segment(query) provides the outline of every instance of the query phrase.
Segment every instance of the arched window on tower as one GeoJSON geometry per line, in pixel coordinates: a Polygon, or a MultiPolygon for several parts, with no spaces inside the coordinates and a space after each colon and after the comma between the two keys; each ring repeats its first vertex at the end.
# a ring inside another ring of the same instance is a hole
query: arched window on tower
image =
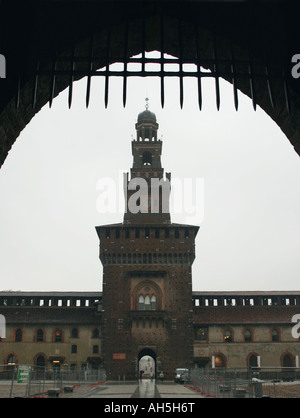
{"type": "Polygon", "coordinates": [[[150,310],[151,307],[150,302],[150,297],[151,296],[147,295],[145,297],[145,310],[148,310],[146,311],[150,310]]]}
{"type": "Polygon", "coordinates": [[[144,302],[144,297],[143,295],[139,295],[139,310],[144,310],[144,306],[145,300],[144,302]]]}
{"type": "Polygon", "coordinates": [[[150,296],[152,297],[150,298],[149,294],[144,295],[140,294],[138,298],[138,310],[152,311],[156,310],[156,296],[154,295],[150,296]]]}
{"type": "Polygon", "coordinates": [[[142,162],[143,166],[151,166],[152,164],[152,156],[150,152],[149,151],[145,151],[143,154],[143,155],[142,159],[143,158],[142,162]]]}
{"type": "Polygon", "coordinates": [[[156,296],[154,295],[152,295],[151,300],[151,309],[152,311],[156,310],[156,296]]]}

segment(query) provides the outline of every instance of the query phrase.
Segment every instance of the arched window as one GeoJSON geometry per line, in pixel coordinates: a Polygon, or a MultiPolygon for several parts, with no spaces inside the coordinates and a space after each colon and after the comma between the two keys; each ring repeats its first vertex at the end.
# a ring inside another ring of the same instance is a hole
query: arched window
{"type": "Polygon", "coordinates": [[[36,359],[36,366],[38,366],[40,368],[44,368],[45,366],[45,357],[43,355],[39,355],[36,359]]]}
{"type": "Polygon", "coordinates": [[[225,361],[222,355],[216,355],[215,358],[215,367],[218,368],[222,368],[226,366],[225,363],[225,361]]]}
{"type": "Polygon", "coordinates": [[[99,338],[100,337],[100,333],[98,328],[95,328],[92,333],[92,338],[99,338]]]}
{"type": "Polygon", "coordinates": [[[140,294],[138,300],[138,310],[143,310],[150,311],[156,310],[156,296],[154,295],[150,296],[152,297],[150,298],[149,294],[148,294],[144,296],[140,294]]]}
{"type": "Polygon", "coordinates": [[[152,295],[151,300],[151,309],[152,311],[156,310],[156,296],[154,295],[152,295]]]}
{"type": "Polygon", "coordinates": [[[71,338],[78,338],[78,329],[77,328],[73,328],[71,334],[71,338]]]}
{"type": "Polygon", "coordinates": [[[279,342],[279,334],[278,330],[274,329],[272,331],[272,342],[279,342]]]}
{"type": "Polygon", "coordinates": [[[144,310],[144,301],[145,303],[144,298],[144,297],[145,296],[141,295],[139,297],[139,310],[144,310]]]}
{"type": "Polygon", "coordinates": [[[22,329],[17,329],[15,333],[15,342],[22,342],[23,336],[23,334],[22,329]]]}
{"type": "Polygon", "coordinates": [[[42,329],[38,329],[36,335],[36,341],[39,342],[44,342],[44,331],[42,329]]]}
{"type": "Polygon", "coordinates": [[[150,297],[151,296],[147,295],[145,297],[145,310],[148,310],[146,311],[150,310],[151,307],[150,302],[150,297]]]}
{"type": "Polygon", "coordinates": [[[292,358],[290,354],[285,354],[282,359],[282,366],[285,367],[294,367],[294,363],[292,358]]]}
{"type": "Polygon", "coordinates": [[[62,331],[60,330],[56,330],[54,336],[54,342],[58,343],[62,342],[62,331]]]}
{"type": "Polygon", "coordinates": [[[227,329],[224,334],[224,342],[229,343],[233,342],[232,332],[231,331],[227,329]]]}
{"type": "Polygon", "coordinates": [[[249,359],[249,367],[258,367],[258,359],[256,354],[252,354],[249,359]]]}
{"type": "Polygon", "coordinates": [[[152,156],[150,152],[149,151],[145,151],[143,154],[143,165],[146,166],[151,166],[152,164],[152,156]]]}
{"type": "Polygon", "coordinates": [[[252,341],[252,334],[250,330],[248,329],[246,329],[244,333],[244,339],[245,343],[253,342],[252,341]]]}
{"type": "Polygon", "coordinates": [[[7,359],[7,364],[8,366],[12,366],[16,364],[16,357],[12,354],[10,354],[7,359]]]}

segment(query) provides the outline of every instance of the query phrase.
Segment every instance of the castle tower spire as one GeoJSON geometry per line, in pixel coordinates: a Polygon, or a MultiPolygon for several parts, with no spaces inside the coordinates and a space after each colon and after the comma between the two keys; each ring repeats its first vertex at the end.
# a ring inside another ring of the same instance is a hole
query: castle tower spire
{"type": "Polygon", "coordinates": [[[136,126],[136,139],[132,141],[132,146],[133,164],[130,172],[131,176],[129,181],[128,172],[125,176],[124,187],[126,206],[124,218],[124,223],[170,223],[169,201],[170,191],[170,181],[171,177],[170,173],[166,173],[166,177],[164,179],[164,170],[161,165],[162,141],[157,139],[158,125],[155,114],[149,110],[149,102],[147,97],[146,102],[145,110],[138,114],[136,126]]]}
{"type": "Polygon", "coordinates": [[[139,113],[137,122],[135,126],[136,127],[137,135],[137,141],[157,141],[157,136],[158,126],[159,126],[156,120],[156,115],[152,112],[149,109],[149,100],[148,98],[144,99],[146,100],[145,110],[140,113],[139,113]]]}

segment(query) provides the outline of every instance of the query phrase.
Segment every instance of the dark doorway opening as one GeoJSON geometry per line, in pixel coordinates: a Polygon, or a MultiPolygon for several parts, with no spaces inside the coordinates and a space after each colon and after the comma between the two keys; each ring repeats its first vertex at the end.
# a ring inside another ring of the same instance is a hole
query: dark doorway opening
{"type": "Polygon", "coordinates": [[[146,348],[142,350],[141,350],[138,356],[138,374],[140,378],[149,378],[153,377],[155,380],[156,374],[156,355],[155,353],[152,349],[146,348]]]}

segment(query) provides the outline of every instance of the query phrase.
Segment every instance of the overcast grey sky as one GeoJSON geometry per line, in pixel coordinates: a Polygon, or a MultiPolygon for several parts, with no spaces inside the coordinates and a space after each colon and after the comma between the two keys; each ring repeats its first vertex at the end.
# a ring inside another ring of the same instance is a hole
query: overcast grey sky
{"type": "MultiPolygon", "coordinates": [[[[127,107],[123,110],[121,79],[111,79],[108,110],[104,108],[103,80],[93,78],[91,103],[89,109],[85,109],[85,80],[75,83],[72,108],[68,109],[67,90],[54,100],[52,110],[46,105],[34,118],[18,138],[0,172],[0,258],[1,290],[52,291],[102,290],[102,269],[98,256],[99,244],[95,226],[115,222],[122,222],[122,213],[99,213],[97,203],[101,192],[96,188],[100,179],[111,178],[117,183],[121,172],[129,170],[132,164],[131,142],[138,113],[144,109],[146,96],[150,97],[150,110],[156,113],[159,125],[159,135],[163,140],[162,166],[176,179],[200,179],[204,180],[204,217],[194,224],[201,224],[196,243],[196,259],[193,266],[193,290],[299,290],[300,252],[299,238],[300,234],[300,160],[288,140],[274,122],[259,108],[254,112],[250,99],[239,92],[240,107],[238,112],[234,110],[232,85],[221,81],[221,111],[216,110],[213,80],[205,80],[203,110],[199,111],[195,93],[195,80],[185,80],[185,98],[183,110],[179,106],[178,80],[174,78],[166,80],[166,107],[161,110],[159,79],[129,79],[127,107]]],[[[190,223],[191,217],[186,213],[172,213],[172,222],[190,223]]]]}

